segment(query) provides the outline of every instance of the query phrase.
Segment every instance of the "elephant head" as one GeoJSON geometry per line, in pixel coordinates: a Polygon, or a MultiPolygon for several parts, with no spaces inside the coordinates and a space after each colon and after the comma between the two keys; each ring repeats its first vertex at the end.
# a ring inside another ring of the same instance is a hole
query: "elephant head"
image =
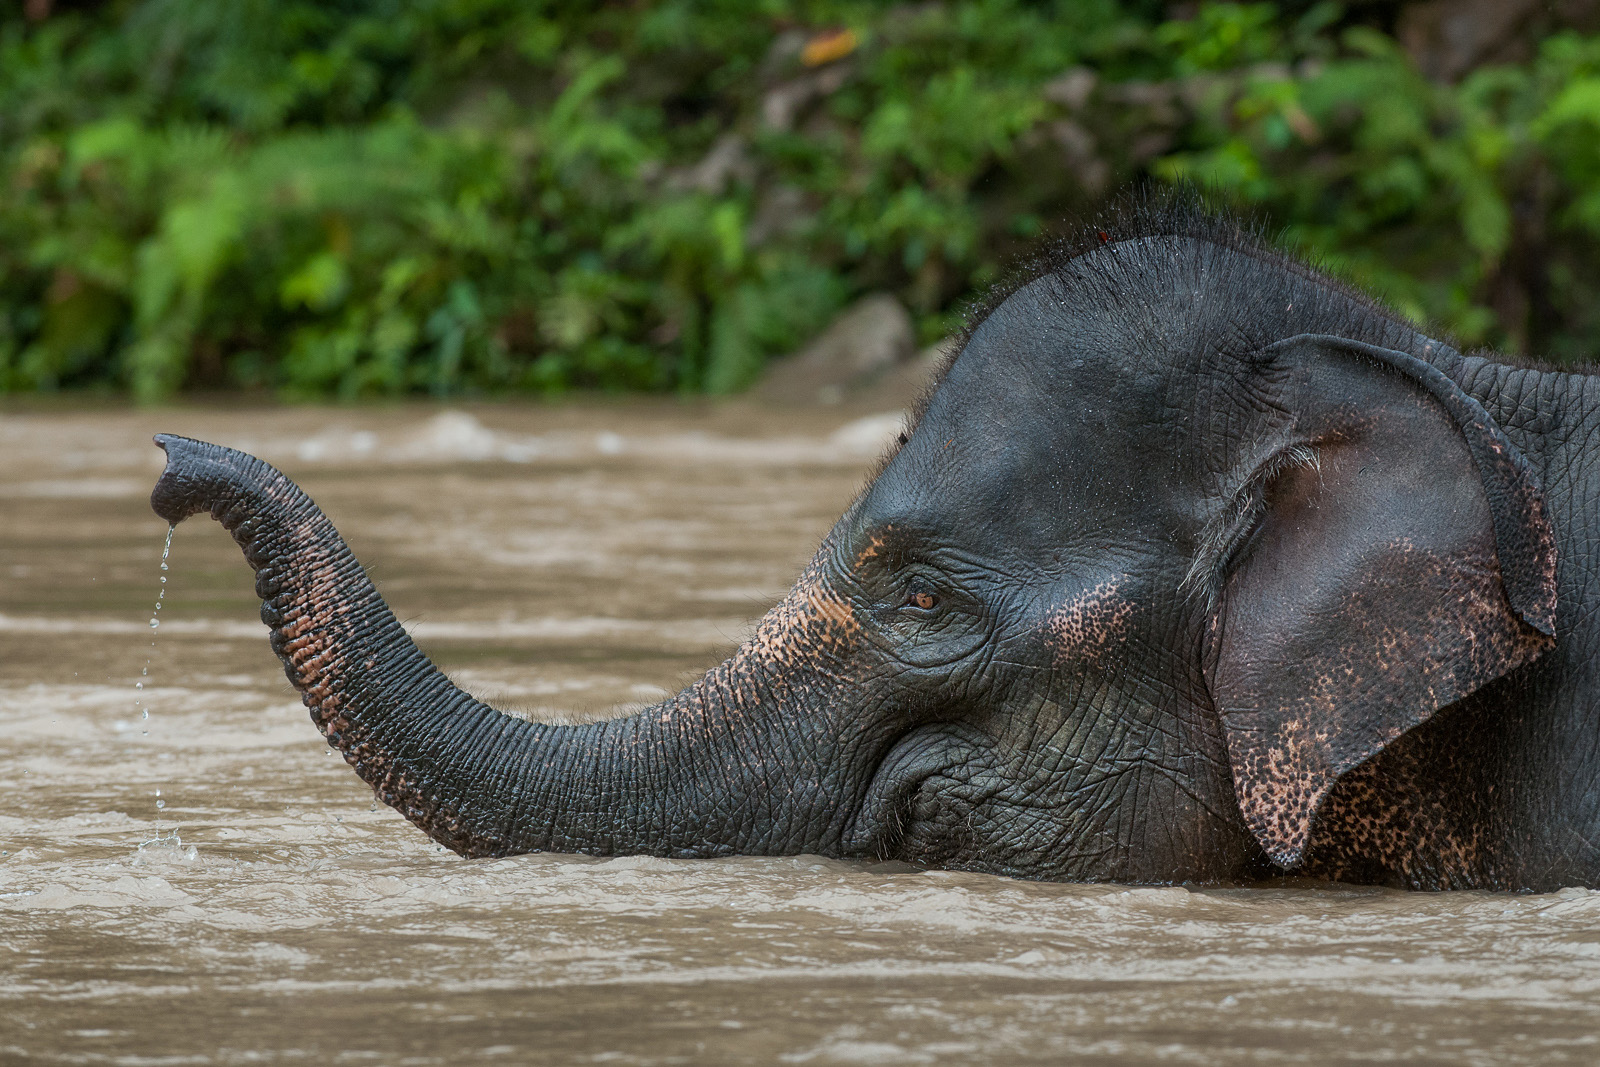
{"type": "Polygon", "coordinates": [[[1198,211],[1181,205],[1134,210],[1053,249],[986,305],[897,445],[789,592],[734,655],[674,698],[621,719],[580,726],[539,725],[495,711],[453,686],[412,643],[326,518],[280,472],[244,454],[182,438],[158,437],[169,458],[152,504],[170,522],[207,509],[235,535],[252,566],[274,648],[326,738],[380,795],[442,844],[469,856],[544,850],[696,856],[817,852],[1050,878],[1157,882],[1239,880],[1303,867],[1318,833],[1360,832],[1360,795],[1329,815],[1330,794],[1419,724],[1538,656],[1554,642],[1555,545],[1532,470],[1482,407],[1445,371],[1459,356],[1354,294],[1198,211]]]}

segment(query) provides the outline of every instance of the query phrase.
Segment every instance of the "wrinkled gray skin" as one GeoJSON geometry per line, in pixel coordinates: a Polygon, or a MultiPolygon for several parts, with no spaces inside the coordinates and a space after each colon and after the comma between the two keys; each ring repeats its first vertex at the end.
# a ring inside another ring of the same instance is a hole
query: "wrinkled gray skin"
{"type": "Polygon", "coordinates": [[[673,699],[624,719],[584,726],[540,726],[501,714],[458,691],[413,646],[323,515],[279,473],[247,455],[179,438],[159,438],[170,459],[152,503],[169,520],[208,510],[230,527],[255,568],[274,647],[326,737],[379,793],[438,841],[468,856],[543,850],[695,856],[810,853],[885,858],[1038,878],[1156,883],[1245,881],[1284,872],[1423,888],[1600,886],[1600,735],[1595,725],[1597,417],[1596,379],[1466,357],[1313,273],[1190,211],[1167,209],[1119,220],[1086,246],[1062,246],[976,326],[905,441],[831,532],[793,590],[734,656],[673,699]]]}

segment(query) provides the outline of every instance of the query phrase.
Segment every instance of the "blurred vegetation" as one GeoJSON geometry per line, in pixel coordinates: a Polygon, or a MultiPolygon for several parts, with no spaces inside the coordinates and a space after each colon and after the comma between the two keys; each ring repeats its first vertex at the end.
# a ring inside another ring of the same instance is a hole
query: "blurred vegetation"
{"type": "Polygon", "coordinates": [[[30,0],[0,17],[0,391],[98,387],[153,400],[182,389],[270,388],[290,397],[562,391],[566,389],[733,391],[751,382],[767,358],[802,344],[855,295],[888,289],[908,304],[930,342],[1025,243],[1137,178],[1202,180],[1284,228],[1291,243],[1464,342],[1572,360],[1600,355],[1600,35],[1547,19],[1517,48],[1461,71],[1401,47],[1405,3],[1166,4],[1133,0],[971,0],[892,6],[855,0],[670,0],[607,4],[542,0],[129,0],[71,5],[30,0]]]}

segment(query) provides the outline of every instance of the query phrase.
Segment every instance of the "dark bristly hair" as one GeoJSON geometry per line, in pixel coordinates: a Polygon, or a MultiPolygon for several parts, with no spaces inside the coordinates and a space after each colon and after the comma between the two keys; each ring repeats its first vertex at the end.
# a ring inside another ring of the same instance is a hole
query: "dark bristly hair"
{"type": "MultiPolygon", "coordinates": [[[[1164,237],[1189,239],[1236,251],[1337,292],[1385,318],[1412,330],[1421,328],[1357,288],[1333,276],[1326,266],[1282,250],[1281,241],[1258,217],[1242,215],[1218,202],[1198,186],[1184,182],[1168,185],[1145,184],[1124,192],[1093,218],[1075,220],[1011,266],[997,283],[963,310],[962,329],[955,335],[943,360],[912,410],[907,430],[916,426],[953,362],[981,324],[1013,294],[1041,278],[1064,273],[1069,263],[1099,248],[1118,243],[1164,237]]],[[[1449,337],[1434,333],[1449,344],[1449,337]]]]}
{"type": "Polygon", "coordinates": [[[1241,215],[1218,204],[1201,189],[1190,183],[1163,185],[1147,183],[1124,192],[1093,218],[1074,220],[1009,267],[999,281],[964,309],[961,328],[948,343],[946,354],[911,407],[902,434],[871,476],[875,478],[917,427],[954,362],[983,322],[1020,289],[1045,277],[1064,275],[1072,261],[1107,245],[1165,237],[1193,240],[1235,251],[1311,281],[1327,291],[1339,293],[1380,316],[1411,330],[1418,327],[1366,294],[1329,274],[1325,268],[1279,249],[1280,243],[1258,218],[1241,215]]]}
{"type": "MultiPolygon", "coordinates": [[[[1397,337],[1429,338],[1461,351],[1448,332],[1435,324],[1419,325],[1333,273],[1328,267],[1312,258],[1285,250],[1280,237],[1271,232],[1261,219],[1234,212],[1194,184],[1157,185],[1151,182],[1123,193],[1092,219],[1074,221],[1013,264],[998,282],[963,311],[962,327],[952,338],[943,359],[908,412],[906,427],[868,478],[875,479],[918,426],[955,361],[984,321],[1022,288],[1047,277],[1067,278],[1079,271],[1073,262],[1100,248],[1131,242],[1149,242],[1164,238],[1227,250],[1272,268],[1288,279],[1297,279],[1324,296],[1364,313],[1360,321],[1348,324],[1353,335],[1379,345],[1406,347],[1397,337]]],[[[1508,365],[1593,374],[1595,367],[1555,366],[1546,362],[1485,351],[1474,353],[1508,365]]]]}

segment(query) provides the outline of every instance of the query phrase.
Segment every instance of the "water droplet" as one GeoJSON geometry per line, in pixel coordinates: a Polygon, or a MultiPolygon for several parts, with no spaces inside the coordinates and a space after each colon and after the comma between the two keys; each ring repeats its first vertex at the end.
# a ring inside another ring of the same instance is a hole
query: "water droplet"
{"type": "MultiPolygon", "coordinates": [[[[140,719],[146,722],[151,718],[148,707],[143,706],[142,692],[148,679],[151,659],[147,656],[146,662],[141,671],[140,680],[136,681],[135,690],[142,696],[135,698],[135,707],[140,711],[140,719]]],[[[161,584],[153,613],[149,620],[150,631],[156,631],[159,627],[158,615],[161,609],[165,592],[166,576],[162,575],[159,580],[161,584]]],[[[162,571],[168,571],[168,559],[175,526],[169,525],[163,548],[160,566],[162,571]]],[[[155,806],[159,809],[165,808],[165,802],[158,799],[155,806]]],[[[148,737],[150,731],[146,728],[141,730],[141,736],[148,737]]],[[[155,636],[152,632],[151,648],[155,647],[155,636]]],[[[159,799],[161,792],[158,788],[154,793],[159,799]]]]}

